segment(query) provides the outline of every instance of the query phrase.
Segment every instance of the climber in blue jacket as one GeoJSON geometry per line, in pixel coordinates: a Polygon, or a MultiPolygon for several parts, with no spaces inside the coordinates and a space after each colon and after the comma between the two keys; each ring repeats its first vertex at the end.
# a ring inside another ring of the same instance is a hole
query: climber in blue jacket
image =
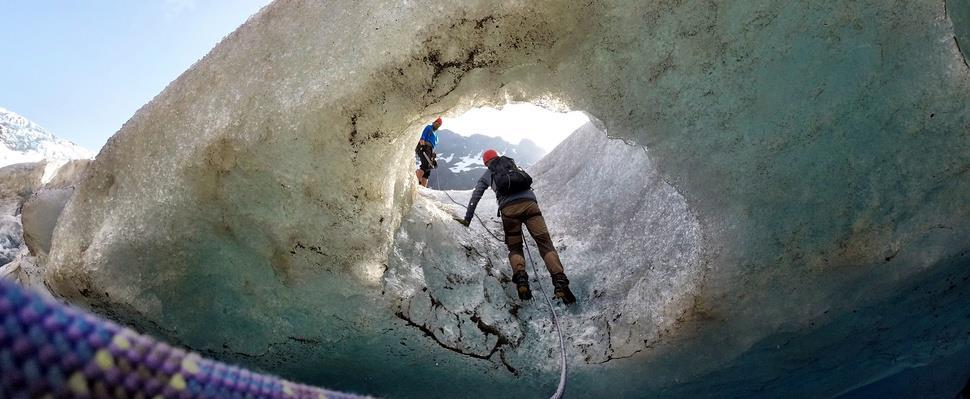
{"type": "Polygon", "coordinates": [[[435,132],[439,129],[443,121],[439,116],[431,125],[427,125],[424,129],[415,150],[417,156],[420,164],[419,168],[416,172],[419,182],[423,187],[428,187],[431,170],[437,167],[436,157],[437,155],[434,151],[438,139],[435,132]]]}

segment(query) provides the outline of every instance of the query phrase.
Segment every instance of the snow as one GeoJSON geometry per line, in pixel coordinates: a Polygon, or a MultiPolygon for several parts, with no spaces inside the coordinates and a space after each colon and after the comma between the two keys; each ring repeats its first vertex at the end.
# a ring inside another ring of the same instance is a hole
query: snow
{"type": "Polygon", "coordinates": [[[452,172],[457,173],[479,169],[486,169],[481,163],[481,153],[478,154],[474,156],[465,155],[457,162],[453,166],[449,168],[452,172]]]}
{"type": "Polygon", "coordinates": [[[73,159],[89,159],[95,157],[92,152],[66,140],[57,138],[40,126],[13,112],[0,107],[0,143],[0,167],[12,164],[30,162],[47,161],[43,182],[49,181],[60,166],[73,159]]]}

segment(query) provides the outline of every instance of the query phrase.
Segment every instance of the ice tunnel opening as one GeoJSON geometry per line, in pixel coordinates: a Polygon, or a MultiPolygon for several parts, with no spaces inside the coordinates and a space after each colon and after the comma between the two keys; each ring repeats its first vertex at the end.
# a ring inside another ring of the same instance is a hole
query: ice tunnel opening
{"type": "MultiPolygon", "coordinates": [[[[534,190],[555,244],[581,304],[570,310],[564,325],[570,363],[582,368],[633,357],[672,333],[677,324],[689,318],[694,294],[703,278],[701,226],[682,195],[665,180],[643,146],[608,137],[604,123],[585,111],[574,111],[547,98],[514,105],[525,111],[511,116],[508,108],[472,108],[464,114],[447,114],[442,129],[460,129],[482,120],[500,126],[525,118],[553,118],[515,132],[520,137],[548,131],[558,117],[560,130],[569,130],[558,144],[553,130],[550,152],[534,163],[523,166],[535,179],[534,190]]],[[[484,170],[480,157],[485,148],[462,147],[466,155],[442,152],[448,174],[459,159],[463,162],[457,170],[470,173],[472,180],[462,185],[447,184],[457,179],[450,174],[436,184],[433,170],[429,189],[417,186],[412,204],[395,236],[382,284],[383,295],[394,297],[395,315],[409,326],[424,333],[439,347],[488,362],[517,376],[547,375],[556,371],[558,347],[547,309],[538,298],[530,302],[519,301],[515,293],[494,194],[487,190],[476,211],[481,221],[464,230],[452,218],[463,216],[475,183],[484,170]]],[[[552,288],[532,237],[524,233],[535,264],[527,264],[533,287],[543,284],[550,295],[552,288]]]]}
{"type": "MultiPolygon", "coordinates": [[[[481,156],[484,151],[491,148],[501,154],[514,158],[519,166],[530,167],[551,151],[571,134],[591,119],[583,111],[570,111],[524,102],[494,106],[475,107],[454,116],[445,118],[441,127],[436,133],[438,138],[437,157],[437,168],[431,172],[428,186],[435,189],[452,189],[465,190],[473,187],[485,168],[481,156]]],[[[415,162],[420,169],[420,158],[415,162]]]]}

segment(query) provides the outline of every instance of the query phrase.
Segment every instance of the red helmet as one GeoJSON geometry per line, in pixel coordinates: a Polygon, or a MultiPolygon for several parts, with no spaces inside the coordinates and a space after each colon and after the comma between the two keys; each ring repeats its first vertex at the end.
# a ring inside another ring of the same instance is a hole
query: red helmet
{"type": "Polygon", "coordinates": [[[498,156],[497,152],[493,149],[489,149],[483,153],[482,160],[483,158],[483,162],[487,167],[487,163],[494,158],[498,156]]]}
{"type": "Polygon", "coordinates": [[[443,123],[442,118],[438,117],[434,122],[435,123],[439,124],[439,125],[443,123]]]}

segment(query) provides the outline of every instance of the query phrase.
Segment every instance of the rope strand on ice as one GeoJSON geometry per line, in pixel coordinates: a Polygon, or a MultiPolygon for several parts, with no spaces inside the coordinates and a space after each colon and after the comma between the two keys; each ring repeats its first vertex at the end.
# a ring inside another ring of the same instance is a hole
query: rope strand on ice
{"type": "Polygon", "coordinates": [[[559,399],[563,395],[566,383],[567,367],[564,340],[562,332],[555,309],[545,290],[540,278],[538,278],[539,273],[536,264],[531,255],[531,251],[526,240],[522,239],[525,245],[525,249],[539,285],[540,291],[552,315],[554,326],[558,334],[560,350],[560,362],[561,370],[559,383],[556,392],[550,397],[553,399],[559,399]]]}

